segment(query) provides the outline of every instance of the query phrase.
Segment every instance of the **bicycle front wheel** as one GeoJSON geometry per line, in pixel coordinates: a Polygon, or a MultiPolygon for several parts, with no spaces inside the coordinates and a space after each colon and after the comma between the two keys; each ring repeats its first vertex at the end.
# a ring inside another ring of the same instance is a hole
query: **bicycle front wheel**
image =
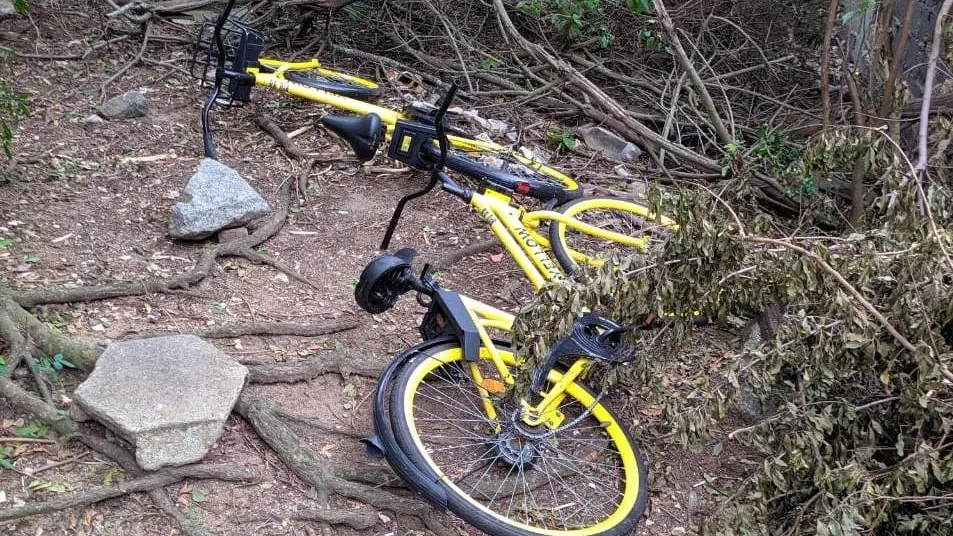
{"type": "Polygon", "coordinates": [[[556,208],[558,212],[586,225],[597,228],[598,232],[577,228],[556,220],[550,221],[549,230],[552,251],[563,269],[569,273],[576,272],[581,264],[600,265],[614,256],[621,257],[641,253],[650,253],[658,249],[677,227],[675,221],[667,217],[653,213],[648,207],[620,199],[607,197],[588,197],[572,201],[556,208]]]}
{"type": "Polygon", "coordinates": [[[286,71],[283,75],[286,79],[312,88],[322,90],[357,99],[368,100],[379,97],[381,93],[381,88],[376,82],[356,76],[335,71],[324,67],[305,71],[286,71]]]}
{"type": "MultiPolygon", "coordinates": [[[[493,394],[496,419],[488,419],[481,396],[481,387],[491,390],[495,368],[485,347],[477,366],[484,378],[478,387],[456,341],[423,351],[404,366],[391,391],[391,422],[398,444],[418,468],[447,489],[450,510],[482,531],[495,536],[581,536],[630,534],[646,509],[647,483],[643,458],[617,418],[585,386],[571,383],[558,409],[562,419],[557,425],[526,426],[515,411],[493,394]]],[[[508,366],[513,367],[516,359],[510,350],[500,344],[499,348],[508,366]]],[[[562,376],[555,370],[549,375],[550,386],[562,376]]]]}
{"type": "MultiPolygon", "coordinates": [[[[477,141],[464,138],[450,137],[451,147],[447,154],[446,167],[454,171],[499,188],[546,202],[553,201],[558,204],[580,197],[582,193],[580,186],[572,177],[542,163],[525,157],[501,147],[492,147],[477,141]]],[[[433,157],[439,152],[435,146],[433,157]]]]}

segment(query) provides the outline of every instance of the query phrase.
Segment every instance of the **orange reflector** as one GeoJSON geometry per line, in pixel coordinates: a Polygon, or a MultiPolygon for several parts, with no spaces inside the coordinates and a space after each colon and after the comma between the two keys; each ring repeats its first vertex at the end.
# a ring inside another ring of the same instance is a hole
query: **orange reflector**
{"type": "Polygon", "coordinates": [[[491,378],[485,378],[482,382],[482,387],[487,391],[492,394],[503,394],[505,391],[505,386],[503,382],[499,380],[491,378]]]}

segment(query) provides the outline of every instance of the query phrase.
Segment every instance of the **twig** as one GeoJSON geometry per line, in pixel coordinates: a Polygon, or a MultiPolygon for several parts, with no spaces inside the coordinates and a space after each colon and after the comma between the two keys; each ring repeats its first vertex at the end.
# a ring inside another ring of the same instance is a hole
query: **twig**
{"type": "Polygon", "coordinates": [[[823,129],[825,130],[829,127],[830,115],[829,76],[831,40],[833,36],[837,13],[839,5],[839,0],[830,0],[828,11],[828,15],[825,26],[820,65],[820,86],[822,109],[822,115],[823,129]]]}
{"type": "Polygon", "coordinates": [[[307,153],[301,149],[284,133],[282,129],[269,118],[259,114],[254,117],[255,123],[263,130],[274,138],[281,146],[285,152],[294,158],[303,162],[309,159],[307,153]]]}
{"type": "Polygon", "coordinates": [[[906,12],[902,23],[900,27],[900,33],[893,49],[888,77],[884,86],[884,92],[882,101],[878,111],[878,117],[885,121],[894,106],[894,94],[896,90],[897,82],[899,75],[901,71],[903,54],[906,49],[912,23],[913,14],[918,2],[908,2],[906,12]]]}
{"type": "Polygon", "coordinates": [[[116,80],[129,69],[141,61],[147,47],[152,25],[151,21],[147,21],[145,24],[143,39],[139,50],[136,56],[105,81],[102,84],[100,88],[101,100],[105,101],[106,92],[109,85],[116,80]]]}
{"type": "Polygon", "coordinates": [[[702,80],[683,47],[673,22],[662,0],[652,0],[653,5],[656,12],[673,48],[674,53],[679,63],[688,76],[692,84],[707,112],[707,116],[721,143],[728,144],[734,139],[725,126],[715,105],[702,80]]]}
{"type": "Polygon", "coordinates": [[[932,44],[925,81],[923,98],[921,106],[919,132],[919,149],[918,161],[915,169],[919,173],[925,172],[928,161],[928,124],[929,110],[935,81],[937,65],[941,47],[943,43],[943,23],[953,4],[953,0],[944,0],[939,11],[935,25],[932,44]]]}
{"type": "Polygon", "coordinates": [[[64,460],[49,464],[33,470],[25,470],[26,473],[34,476],[42,472],[58,467],[71,464],[90,454],[90,450],[64,460]]]}

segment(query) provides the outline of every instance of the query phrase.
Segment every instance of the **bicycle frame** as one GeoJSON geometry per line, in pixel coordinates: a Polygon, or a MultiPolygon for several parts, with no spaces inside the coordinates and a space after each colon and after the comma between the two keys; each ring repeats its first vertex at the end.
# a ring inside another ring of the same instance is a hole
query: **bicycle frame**
{"type": "MultiPolygon", "coordinates": [[[[551,246],[550,240],[535,231],[541,222],[549,220],[558,221],[569,227],[599,238],[640,249],[646,247],[649,239],[642,237],[634,237],[595,227],[555,211],[545,210],[527,212],[521,208],[509,205],[510,197],[489,188],[484,194],[472,192],[468,202],[484,220],[509,254],[514,260],[537,291],[547,282],[564,279],[567,275],[549,253],[551,246]]],[[[572,251],[574,259],[582,263],[599,266],[603,261],[589,257],[580,252],[572,251]]]]}
{"type": "MultiPolygon", "coordinates": [[[[361,100],[308,86],[285,78],[284,72],[315,69],[321,71],[322,67],[317,58],[304,62],[287,62],[275,59],[258,59],[261,64],[274,70],[274,72],[263,72],[258,67],[250,67],[245,71],[254,77],[255,85],[264,86],[289,95],[330,106],[334,108],[360,115],[377,114],[386,128],[386,138],[390,139],[397,121],[411,119],[408,114],[361,100]]],[[[453,147],[466,151],[490,151],[510,155],[522,164],[541,172],[543,165],[499,144],[493,142],[456,136],[448,134],[447,139],[453,147]]],[[[567,184],[574,183],[571,178],[555,170],[547,169],[548,174],[559,173],[559,179],[567,184]]]]}

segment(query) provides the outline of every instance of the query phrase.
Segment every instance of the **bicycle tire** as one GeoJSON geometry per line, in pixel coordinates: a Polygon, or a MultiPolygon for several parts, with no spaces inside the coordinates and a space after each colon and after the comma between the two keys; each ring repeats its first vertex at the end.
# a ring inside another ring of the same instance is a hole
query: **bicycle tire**
{"type": "MultiPolygon", "coordinates": [[[[582,411],[581,417],[567,416],[557,429],[537,428],[538,435],[554,434],[542,440],[525,439],[519,454],[532,451],[533,460],[518,468],[518,478],[506,486],[516,466],[503,464],[501,451],[514,448],[509,440],[500,439],[520,426],[503,420],[488,422],[479,420],[480,400],[470,375],[465,373],[462,351],[456,340],[426,349],[408,360],[393,383],[390,404],[391,427],[401,450],[427,477],[428,482],[440,482],[447,491],[447,508],[470,524],[493,536],[620,536],[630,534],[646,510],[648,485],[643,457],[615,415],[581,384],[571,383],[566,391],[571,401],[558,407],[566,414],[571,410],[582,411]],[[439,421],[434,409],[459,411],[463,417],[439,421]],[[499,497],[510,505],[504,510],[493,502],[499,497]],[[450,397],[442,393],[437,383],[453,392],[450,397]],[[598,473],[595,479],[582,474],[590,469],[598,473]],[[519,509],[512,508],[517,495],[521,495],[519,509]],[[495,488],[492,481],[504,474],[502,482],[495,488]],[[493,452],[498,453],[489,464],[484,463],[493,452]],[[588,504],[577,490],[591,500],[588,504]],[[414,402],[422,400],[419,410],[414,402]],[[506,487],[508,495],[499,495],[506,487]],[[598,511],[592,518],[584,517],[598,511]]],[[[479,366],[487,373],[495,369],[484,347],[479,366]]],[[[508,364],[513,367],[515,357],[504,344],[497,344],[508,364]]],[[[549,381],[556,381],[561,373],[553,371],[549,381]]]]}
{"type": "MultiPolygon", "coordinates": [[[[510,192],[528,196],[545,202],[554,201],[557,205],[581,197],[583,192],[579,184],[571,177],[540,162],[528,159],[511,151],[487,147],[478,141],[451,137],[451,145],[445,164],[448,169],[510,192]]],[[[435,146],[430,149],[429,158],[436,158],[440,150],[435,146]]]]}
{"type": "Polygon", "coordinates": [[[287,80],[313,88],[326,91],[340,95],[362,100],[370,100],[379,97],[382,92],[381,88],[377,83],[367,79],[327,69],[322,68],[305,71],[286,71],[283,75],[287,80]]]}
{"type": "Polygon", "coordinates": [[[573,252],[585,255],[591,264],[598,264],[607,260],[613,255],[623,256],[654,251],[663,244],[665,239],[677,229],[677,224],[668,217],[653,214],[649,208],[630,201],[608,197],[583,197],[556,207],[556,211],[582,222],[627,236],[639,241],[641,245],[624,245],[616,241],[598,238],[575,229],[559,221],[553,220],[549,222],[549,236],[553,253],[562,268],[568,273],[576,273],[580,268],[580,264],[573,256],[573,252]]]}

